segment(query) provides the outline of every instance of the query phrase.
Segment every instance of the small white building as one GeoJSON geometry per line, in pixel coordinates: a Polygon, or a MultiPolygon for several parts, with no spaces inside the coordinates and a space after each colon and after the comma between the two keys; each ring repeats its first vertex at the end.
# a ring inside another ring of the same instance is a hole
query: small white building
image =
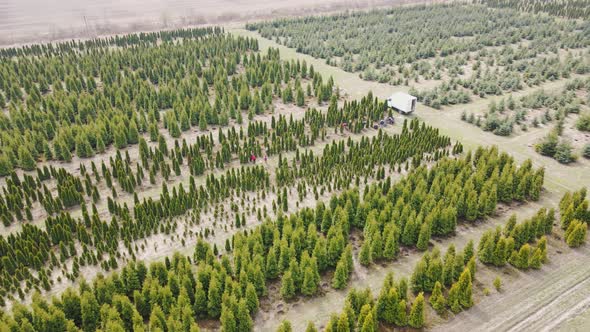
{"type": "Polygon", "coordinates": [[[417,98],[404,92],[396,92],[387,99],[387,106],[393,108],[402,114],[409,114],[415,111],[416,104],[417,102],[417,98]]]}

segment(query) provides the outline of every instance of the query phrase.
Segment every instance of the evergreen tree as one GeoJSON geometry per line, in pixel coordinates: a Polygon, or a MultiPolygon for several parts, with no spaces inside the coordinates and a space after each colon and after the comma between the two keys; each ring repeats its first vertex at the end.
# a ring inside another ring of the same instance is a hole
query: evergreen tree
{"type": "Polygon", "coordinates": [[[361,326],[360,332],[375,332],[377,331],[377,327],[375,325],[372,311],[369,311],[366,316],[361,326]]]}
{"type": "Polygon", "coordinates": [[[536,248],[534,251],[532,256],[531,257],[529,265],[533,268],[535,269],[539,269],[541,267],[543,258],[542,254],[542,250],[540,248],[536,248]]]}
{"type": "Polygon", "coordinates": [[[128,144],[132,144],[130,145],[137,144],[139,141],[139,132],[136,124],[135,121],[130,121],[128,133],[128,138],[127,140],[128,144]]]}
{"type": "Polygon", "coordinates": [[[286,271],[288,272],[285,272],[281,280],[281,287],[280,291],[281,295],[285,300],[289,300],[295,297],[295,293],[296,291],[295,286],[295,282],[293,277],[291,271],[286,271]]]}
{"type": "Polygon", "coordinates": [[[305,102],[305,98],[304,93],[301,87],[299,86],[297,89],[296,102],[297,106],[301,107],[304,106],[305,102]]]}
{"type": "Polygon", "coordinates": [[[118,149],[122,149],[126,147],[128,141],[126,131],[122,125],[116,125],[114,129],[114,139],[115,147],[118,149]]]}
{"type": "Polygon", "coordinates": [[[275,252],[276,251],[271,249],[268,254],[267,256],[266,269],[266,277],[271,280],[277,278],[279,274],[279,267],[277,263],[275,252]]]}
{"type": "Polygon", "coordinates": [[[220,324],[221,322],[222,331],[227,332],[238,332],[238,323],[232,309],[225,306],[223,306],[221,311],[220,324]]]}
{"type": "Polygon", "coordinates": [[[86,332],[90,332],[96,330],[98,326],[100,317],[99,312],[99,305],[94,296],[91,292],[85,291],[87,292],[82,293],[81,299],[80,301],[81,311],[82,329],[86,332]]]}
{"type": "Polygon", "coordinates": [[[0,176],[5,176],[9,175],[12,171],[13,170],[13,166],[9,159],[6,155],[2,154],[0,154],[0,176]]]}
{"type": "Polygon", "coordinates": [[[395,320],[395,325],[402,327],[408,325],[407,308],[406,301],[403,299],[398,302],[398,308],[397,313],[398,315],[395,320]]]}
{"type": "Polygon", "coordinates": [[[332,287],[336,289],[342,289],[347,285],[348,279],[348,275],[349,273],[347,264],[345,260],[341,259],[340,259],[337,264],[333,279],[332,280],[332,287]]]}
{"type": "Polygon", "coordinates": [[[79,134],[76,138],[76,154],[81,158],[86,158],[91,157],[94,153],[86,135],[82,134],[79,134]]]}
{"type": "Polygon", "coordinates": [[[361,249],[359,255],[359,261],[361,265],[366,266],[370,265],[372,263],[371,246],[370,242],[367,238],[361,247],[361,249]]]}
{"type": "Polygon", "coordinates": [[[219,317],[221,313],[221,303],[222,291],[221,286],[216,276],[212,276],[209,286],[207,299],[207,312],[210,317],[215,318],[219,317]]]}
{"type": "Polygon", "coordinates": [[[20,162],[20,166],[23,170],[27,171],[31,171],[35,169],[35,164],[36,164],[31,153],[28,148],[23,145],[20,145],[18,149],[18,157],[20,162]]]}
{"type": "Polygon", "coordinates": [[[433,308],[439,315],[444,313],[445,311],[445,305],[446,307],[445,299],[442,293],[442,287],[441,283],[437,281],[435,284],[434,288],[430,297],[429,300],[430,303],[433,308]]]}
{"type": "Polygon", "coordinates": [[[238,304],[237,312],[235,316],[237,324],[237,331],[251,331],[253,326],[253,322],[250,316],[250,313],[245,299],[241,299],[238,304]]]}
{"type": "Polygon", "coordinates": [[[194,296],[193,311],[197,317],[202,317],[208,314],[208,308],[207,295],[205,291],[201,282],[198,279],[196,282],[194,296]]]}
{"type": "Polygon", "coordinates": [[[586,239],[587,229],[587,224],[583,222],[577,220],[573,220],[566,231],[565,235],[566,239],[566,243],[571,247],[578,247],[585,243],[586,239]]]}
{"type": "Polygon", "coordinates": [[[425,250],[428,248],[428,244],[431,236],[430,227],[429,223],[425,222],[426,223],[423,223],[420,229],[420,231],[418,239],[416,246],[419,250],[425,250]]]}
{"type": "Polygon", "coordinates": [[[283,320],[279,326],[279,327],[277,330],[277,332],[292,332],[292,327],[290,322],[286,320],[283,320]]]}
{"type": "Polygon", "coordinates": [[[463,308],[469,308],[473,306],[472,293],[472,285],[470,269],[466,268],[461,275],[458,282],[459,286],[459,302],[463,308]]]}
{"type": "Polygon", "coordinates": [[[424,296],[421,291],[416,298],[412,306],[409,317],[408,324],[409,325],[414,328],[421,328],[424,326],[425,318],[424,296]]]}
{"type": "Polygon", "coordinates": [[[303,281],[301,289],[302,294],[306,295],[307,296],[311,296],[316,294],[318,290],[317,278],[318,272],[313,270],[312,266],[308,266],[305,270],[304,272],[303,281]]]}
{"type": "Polygon", "coordinates": [[[448,294],[448,298],[447,301],[451,311],[456,314],[460,312],[462,310],[460,302],[460,292],[459,285],[460,284],[456,283],[451,286],[451,287],[448,294]]]}
{"type": "Polygon", "coordinates": [[[256,292],[256,290],[253,284],[249,282],[246,288],[245,296],[246,298],[246,305],[247,303],[249,313],[253,314],[257,312],[259,307],[259,301],[258,296],[256,292]]]}

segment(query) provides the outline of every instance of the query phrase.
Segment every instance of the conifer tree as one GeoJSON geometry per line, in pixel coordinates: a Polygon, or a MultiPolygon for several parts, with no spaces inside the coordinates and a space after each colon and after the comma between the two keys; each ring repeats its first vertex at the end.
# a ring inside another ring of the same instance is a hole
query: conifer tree
{"type": "Polygon", "coordinates": [[[80,304],[81,308],[81,312],[82,328],[85,332],[90,332],[96,330],[98,326],[100,317],[99,314],[99,305],[94,296],[91,292],[85,291],[87,292],[82,293],[80,304]]]}
{"type": "Polygon", "coordinates": [[[276,258],[275,252],[276,251],[271,248],[267,256],[266,269],[266,277],[271,280],[277,278],[279,274],[279,269],[276,258]]]}
{"type": "Polygon", "coordinates": [[[18,156],[20,163],[21,168],[26,171],[31,171],[35,169],[35,160],[34,160],[32,155],[28,148],[23,145],[20,145],[18,149],[18,156]]]}
{"type": "Polygon", "coordinates": [[[424,327],[425,317],[424,296],[422,292],[419,293],[414,302],[411,309],[408,322],[408,325],[414,328],[420,328],[424,327]]]}
{"type": "Polygon", "coordinates": [[[290,322],[286,320],[283,320],[279,326],[279,327],[277,330],[277,332],[292,332],[292,327],[290,322]]]}
{"type": "Polygon", "coordinates": [[[473,305],[472,294],[472,285],[471,274],[470,269],[466,268],[461,275],[458,282],[459,286],[459,302],[463,308],[469,308],[473,305]]]}
{"type": "Polygon", "coordinates": [[[398,315],[395,320],[395,325],[398,326],[403,327],[407,325],[408,324],[407,309],[406,301],[403,299],[398,302],[398,308],[397,313],[398,315]]]}
{"type": "Polygon", "coordinates": [[[370,265],[372,262],[371,247],[370,242],[367,238],[361,247],[361,249],[359,255],[359,261],[361,265],[366,266],[370,265]]]}
{"type": "Polygon", "coordinates": [[[249,313],[253,314],[257,312],[259,307],[259,301],[258,296],[256,292],[256,290],[253,284],[249,282],[246,288],[245,296],[246,298],[246,305],[247,303],[249,313]]]}
{"type": "Polygon", "coordinates": [[[460,284],[456,283],[451,286],[451,287],[448,294],[448,299],[447,299],[450,309],[454,314],[458,313],[462,310],[460,302],[460,292],[459,285],[460,284]]]}
{"type": "Polygon", "coordinates": [[[302,294],[306,295],[307,296],[311,296],[316,294],[318,290],[317,279],[316,274],[317,276],[317,272],[318,271],[314,272],[312,267],[308,266],[305,270],[304,273],[302,285],[301,290],[302,294]]]}
{"type": "Polygon", "coordinates": [[[208,314],[208,308],[207,295],[205,291],[201,282],[198,279],[196,282],[194,296],[193,311],[197,317],[202,317],[208,314]]]}
{"type": "Polygon", "coordinates": [[[445,311],[446,302],[444,297],[442,293],[442,287],[441,283],[437,281],[435,284],[434,288],[430,297],[429,300],[430,303],[433,308],[439,315],[444,313],[445,311]]]}
{"type": "Polygon", "coordinates": [[[543,258],[542,254],[542,250],[540,248],[536,248],[533,252],[533,253],[530,260],[529,266],[534,269],[538,269],[541,267],[543,258]]]}
{"type": "Polygon", "coordinates": [[[281,280],[281,287],[280,291],[281,295],[285,300],[289,300],[295,297],[295,293],[296,291],[295,286],[295,282],[293,277],[291,271],[286,271],[288,272],[285,272],[281,280]]]}
{"type": "Polygon", "coordinates": [[[360,330],[362,332],[375,332],[377,331],[377,327],[375,325],[372,311],[369,311],[365,317],[364,322],[363,320],[362,326],[360,330]]]}
{"type": "Polygon", "coordinates": [[[332,287],[336,289],[343,289],[346,285],[348,281],[348,275],[349,273],[347,264],[345,260],[341,259],[337,263],[333,279],[332,280],[332,287]]]}
{"type": "Polygon", "coordinates": [[[241,299],[238,304],[237,311],[235,316],[237,324],[237,331],[251,331],[253,326],[253,322],[251,318],[249,310],[248,311],[248,306],[245,299],[241,299]]]}
{"type": "Polygon", "coordinates": [[[137,144],[139,141],[139,134],[137,126],[135,122],[136,121],[130,121],[128,133],[128,144],[132,144],[130,145],[137,144]]]}
{"type": "Polygon", "coordinates": [[[587,229],[587,224],[583,222],[577,220],[573,220],[570,224],[566,231],[565,236],[567,245],[574,248],[580,246],[585,243],[586,239],[587,229]]]}
{"type": "Polygon", "coordinates": [[[498,276],[494,279],[493,284],[494,286],[497,291],[500,292],[501,290],[502,283],[500,277],[498,276]]]}
{"type": "Polygon", "coordinates": [[[210,317],[215,318],[219,317],[221,313],[221,303],[222,291],[221,286],[216,276],[212,276],[209,286],[207,299],[207,312],[210,317]]]}
{"type": "Polygon", "coordinates": [[[340,332],[351,332],[351,330],[349,326],[349,320],[347,315],[346,312],[342,312],[338,319],[338,321],[336,327],[336,331],[340,332]]]}
{"type": "Polygon", "coordinates": [[[227,332],[238,332],[238,324],[236,318],[232,309],[227,307],[225,305],[222,307],[220,321],[222,329],[222,331],[227,332]]]}
{"type": "Polygon", "coordinates": [[[9,175],[12,171],[13,170],[13,166],[9,159],[6,155],[2,154],[0,154],[0,176],[5,176],[9,175]]]}
{"type": "Polygon", "coordinates": [[[418,239],[416,246],[419,250],[425,250],[428,248],[428,244],[431,236],[430,227],[429,223],[425,222],[426,223],[423,223],[420,229],[420,231],[418,239]]]}

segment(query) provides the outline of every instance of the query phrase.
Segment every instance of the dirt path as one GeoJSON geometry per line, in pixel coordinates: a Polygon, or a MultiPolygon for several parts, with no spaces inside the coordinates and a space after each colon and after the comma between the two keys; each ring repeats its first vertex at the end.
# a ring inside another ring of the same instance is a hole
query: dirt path
{"type": "MultiPolygon", "coordinates": [[[[490,330],[495,331],[514,330],[512,331],[550,329],[554,327],[567,328],[567,320],[583,311],[585,319],[575,323],[586,331],[590,325],[590,281],[590,249],[586,247],[576,251],[567,249],[552,263],[540,271],[523,273],[511,283],[501,295],[485,298],[472,309],[436,326],[436,330],[447,331],[490,330]]],[[[470,104],[447,107],[443,110],[436,110],[423,105],[418,105],[417,116],[429,124],[439,128],[442,133],[460,141],[469,149],[482,145],[497,145],[500,149],[509,153],[519,162],[530,158],[536,167],[545,167],[545,192],[540,203],[544,206],[555,206],[564,192],[590,186],[590,161],[581,160],[569,166],[562,165],[552,159],[537,154],[531,146],[547,127],[531,134],[509,137],[501,137],[462,122],[459,117],[464,110],[470,112],[484,109],[493,98],[477,99],[470,104]]],[[[359,76],[328,65],[324,61],[302,54],[261,37],[256,33],[240,29],[232,29],[232,33],[258,38],[261,49],[271,47],[279,49],[282,59],[304,59],[324,76],[332,76],[337,84],[353,97],[360,97],[371,91],[378,97],[385,98],[395,91],[407,91],[407,87],[401,87],[360,80],[359,76]]],[[[279,317],[263,312],[257,315],[256,326],[260,331],[273,331],[283,318],[290,320],[295,330],[303,330],[310,319],[319,327],[326,323],[331,313],[341,308],[347,292],[330,291],[324,296],[296,303],[279,317]]],[[[376,267],[365,273],[363,267],[357,267],[351,283],[353,287],[370,287],[376,294],[387,272],[392,270],[399,276],[410,272],[420,255],[416,254],[402,258],[388,267],[376,267]]],[[[470,239],[477,240],[485,229],[502,221],[494,220],[478,228],[460,229],[457,236],[442,242],[443,248],[453,241],[459,248],[470,239]]],[[[514,98],[542,89],[552,91],[561,89],[568,80],[560,80],[512,93],[514,98]]],[[[518,207],[530,212],[534,204],[527,207],[518,207]]]]}

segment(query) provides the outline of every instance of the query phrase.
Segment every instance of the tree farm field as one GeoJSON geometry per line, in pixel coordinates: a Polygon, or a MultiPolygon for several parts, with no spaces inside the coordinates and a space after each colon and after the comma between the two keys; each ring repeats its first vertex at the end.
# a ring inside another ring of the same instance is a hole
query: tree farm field
{"type": "MultiPolygon", "coordinates": [[[[510,276],[511,281],[506,283],[508,287],[520,291],[512,295],[509,290],[489,297],[481,296],[483,309],[466,312],[435,328],[442,330],[479,328],[483,325],[485,330],[510,330],[516,322],[534,313],[558,297],[556,302],[566,300],[560,294],[590,276],[590,271],[579,263],[587,259],[588,251],[576,252],[565,249],[557,240],[552,243],[559,245],[553,250],[560,253],[555,265],[548,266],[543,275],[530,276],[519,273],[510,276]],[[575,281],[563,279],[561,271],[568,262],[572,264],[569,268],[578,270],[575,281]],[[524,310],[515,312],[513,306],[499,305],[508,299],[523,305],[524,310]],[[538,291],[546,295],[538,297],[534,296],[538,291]],[[525,304],[521,302],[523,298],[531,299],[525,304]]],[[[458,119],[463,111],[485,111],[492,100],[498,101],[501,97],[489,97],[476,100],[468,104],[446,107],[442,110],[436,110],[421,104],[416,116],[437,127],[443,132],[459,140],[469,147],[475,147],[481,145],[497,145],[519,160],[530,158],[547,169],[545,184],[547,191],[547,205],[557,204],[563,192],[581,185],[588,184],[588,175],[590,171],[590,163],[582,158],[572,165],[565,167],[550,159],[542,157],[535,153],[532,147],[540,135],[549,129],[541,129],[509,137],[503,137],[484,132],[458,119]]],[[[318,60],[285,47],[262,37],[258,37],[262,46],[279,48],[285,58],[300,58],[313,63],[319,72],[335,77],[343,89],[349,93],[361,95],[370,90],[385,99],[393,89],[408,89],[403,87],[392,87],[386,84],[362,80],[358,76],[328,65],[322,60],[318,60]]],[[[345,292],[326,295],[332,300],[324,301],[319,299],[313,302],[312,309],[308,311],[308,304],[298,303],[295,309],[285,309],[281,305],[281,311],[285,311],[285,316],[295,322],[294,327],[305,328],[305,320],[298,317],[325,317],[334,302],[343,303],[346,296],[345,292]]],[[[535,327],[541,326],[545,323],[556,322],[553,327],[566,327],[570,318],[578,314],[580,309],[574,309],[565,305],[550,305],[541,316],[535,315],[535,320],[540,320],[535,327]]],[[[353,281],[359,287],[371,286],[376,293],[381,286],[381,282],[388,270],[386,267],[381,273],[372,271],[353,281]]],[[[564,79],[540,85],[538,88],[530,88],[501,96],[505,98],[511,95],[516,98],[541,89],[547,91],[558,91],[564,87],[568,80],[564,79]]],[[[407,262],[403,259],[400,264],[394,263],[396,274],[410,274],[419,255],[410,255],[407,262]]],[[[263,322],[269,331],[274,329],[277,319],[270,313],[263,322]]],[[[237,35],[252,35],[248,30],[234,30],[237,35]]],[[[458,245],[467,241],[454,238],[448,241],[458,245]]],[[[479,230],[470,235],[476,240],[483,230],[479,230]]],[[[527,330],[527,324],[519,325],[519,330],[527,330]]],[[[578,290],[586,290],[587,286],[584,282],[578,290]]],[[[579,299],[585,299],[586,293],[582,291],[579,299]]],[[[506,217],[497,223],[505,222],[506,217]]],[[[499,271],[490,271],[490,276],[494,273],[499,271]]]]}
{"type": "Polygon", "coordinates": [[[587,330],[590,301],[590,248],[585,242],[590,213],[586,192],[590,185],[590,136],[585,121],[590,117],[590,23],[579,18],[581,0],[566,7],[519,7],[511,2],[435,3],[388,1],[254,1],[188,2],[59,3],[47,11],[35,11],[33,0],[0,4],[0,31],[8,32],[0,44],[27,45],[0,49],[0,329],[87,331],[376,331],[407,330],[564,331],[587,330]],[[398,90],[418,97],[416,112],[404,116],[389,107],[385,99],[398,90]],[[74,39],[50,44],[27,44],[65,39],[74,39]],[[412,33],[412,24],[426,22],[412,33]],[[413,46],[402,49],[401,40],[413,46]]]}

